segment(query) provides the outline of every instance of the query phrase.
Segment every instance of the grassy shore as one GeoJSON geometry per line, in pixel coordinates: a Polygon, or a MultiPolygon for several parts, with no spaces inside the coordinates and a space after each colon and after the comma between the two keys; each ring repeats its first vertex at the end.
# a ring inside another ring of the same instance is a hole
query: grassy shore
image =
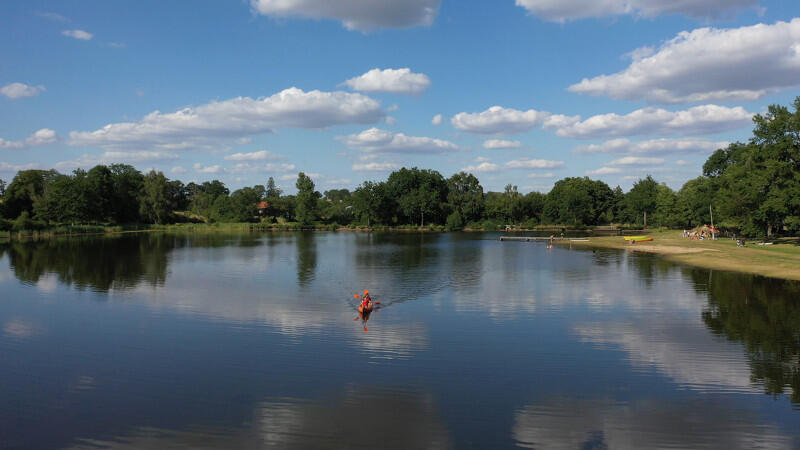
{"type": "Polygon", "coordinates": [[[715,241],[706,240],[698,241],[682,237],[682,232],[678,230],[645,232],[653,241],[630,244],[620,236],[598,237],[589,238],[588,241],[563,241],[558,243],[580,246],[625,249],[623,250],[653,253],[661,255],[668,260],[705,268],[743,272],[784,279],[800,280],[800,238],[787,238],[774,240],[772,245],[757,246],[755,241],[749,241],[745,247],[737,247],[735,239],[721,238],[715,241]]]}

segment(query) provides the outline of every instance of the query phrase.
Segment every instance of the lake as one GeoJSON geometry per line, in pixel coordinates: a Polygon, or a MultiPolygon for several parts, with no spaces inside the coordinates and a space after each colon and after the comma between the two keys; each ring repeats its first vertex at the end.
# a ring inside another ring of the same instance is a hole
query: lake
{"type": "Polygon", "coordinates": [[[800,448],[800,283],[675,265],[653,255],[521,242],[499,242],[495,233],[311,233],[128,234],[110,237],[81,237],[0,244],[0,448],[514,448],[800,448]],[[381,305],[364,320],[353,297],[366,288],[381,305]]]}

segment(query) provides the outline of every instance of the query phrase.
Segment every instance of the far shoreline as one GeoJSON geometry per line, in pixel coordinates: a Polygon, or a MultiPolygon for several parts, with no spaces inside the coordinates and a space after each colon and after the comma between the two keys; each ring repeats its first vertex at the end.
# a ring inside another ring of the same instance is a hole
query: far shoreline
{"type": "MultiPolygon", "coordinates": [[[[641,232],[653,237],[654,241],[629,244],[618,235],[593,235],[593,229],[566,229],[566,233],[584,233],[590,235],[579,240],[555,239],[554,244],[576,246],[586,248],[602,248],[651,253],[670,261],[695,267],[744,273],[780,279],[800,281],[800,238],[784,238],[772,241],[773,245],[757,246],[753,240],[744,247],[737,247],[735,241],[729,238],[723,238],[713,241],[695,241],[681,237],[682,233],[678,230],[641,232]]],[[[349,227],[329,226],[304,228],[293,224],[286,226],[263,226],[245,223],[222,223],[218,224],[143,225],[104,227],[100,226],[68,227],[30,232],[0,232],[0,242],[10,242],[16,240],[33,240],[63,237],[106,236],[135,233],[166,232],[208,233],[223,232],[352,232],[443,233],[448,232],[442,226],[416,227],[349,227]]],[[[562,227],[555,226],[550,228],[501,230],[469,229],[459,230],[464,232],[525,233],[552,233],[560,236],[562,227]]]]}

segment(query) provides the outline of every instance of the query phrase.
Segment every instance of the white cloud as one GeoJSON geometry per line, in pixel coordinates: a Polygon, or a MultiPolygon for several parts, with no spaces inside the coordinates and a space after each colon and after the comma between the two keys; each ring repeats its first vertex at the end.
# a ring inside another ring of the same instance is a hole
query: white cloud
{"type": "Polygon", "coordinates": [[[564,162],[560,161],[537,159],[528,159],[524,158],[509,161],[504,164],[504,167],[514,169],[512,168],[535,169],[543,169],[556,168],[564,166],[564,162]]]}
{"type": "Polygon", "coordinates": [[[590,170],[586,172],[586,175],[603,175],[618,174],[622,172],[622,168],[610,167],[601,167],[594,170],[590,170]]]}
{"type": "Polygon", "coordinates": [[[10,141],[0,138],[0,149],[21,149],[33,146],[37,146],[51,144],[58,141],[58,137],[55,131],[51,129],[44,128],[39,130],[38,130],[26,139],[18,141],[10,141]]]}
{"type": "Polygon", "coordinates": [[[339,124],[363,124],[374,123],[385,117],[378,101],[361,94],[342,92],[303,91],[297,88],[290,88],[265,98],[254,99],[247,97],[239,97],[223,101],[215,101],[196,107],[188,107],[172,113],[152,112],[139,121],[109,124],[99,130],[84,132],[74,131],[70,133],[70,145],[77,146],[82,145],[115,148],[145,148],[162,149],[213,148],[221,143],[252,135],[271,132],[274,128],[285,127],[320,129],[339,124]]]}
{"type": "Polygon", "coordinates": [[[277,163],[257,164],[255,165],[249,162],[237,163],[233,168],[229,169],[230,172],[238,173],[245,172],[277,172],[279,173],[292,171],[296,170],[296,166],[294,164],[286,163],[277,163]]]}
{"type": "Polygon", "coordinates": [[[0,172],[16,172],[24,170],[40,169],[41,167],[40,163],[17,164],[13,164],[5,162],[0,162],[0,172]]]}
{"type": "Polygon", "coordinates": [[[499,170],[498,165],[493,163],[487,162],[483,162],[477,165],[467,166],[459,170],[468,173],[482,173],[495,172],[499,170]]]}
{"type": "Polygon", "coordinates": [[[431,123],[434,125],[439,125],[443,122],[444,118],[442,114],[437,114],[432,118],[431,123]]]}
{"type": "Polygon", "coordinates": [[[235,153],[224,157],[225,160],[240,161],[249,161],[272,160],[280,160],[285,158],[281,155],[276,154],[267,150],[261,150],[261,151],[246,153],[235,153]]]}
{"type": "Polygon", "coordinates": [[[0,94],[12,99],[35,96],[46,90],[44,85],[33,86],[18,82],[14,82],[6,85],[0,88],[0,94]]]}
{"type": "Polygon", "coordinates": [[[690,163],[684,160],[678,160],[674,163],[677,165],[682,166],[686,166],[690,164],[690,163]]]}
{"type": "Polygon", "coordinates": [[[498,139],[491,139],[484,141],[483,146],[486,149],[502,149],[517,148],[521,147],[521,142],[517,141],[504,140],[498,139]]]}
{"type": "MultiPolygon", "coordinates": [[[[689,32],[682,32],[662,45],[655,53],[646,57],[635,58],[628,68],[618,73],[586,79],[569,87],[570,91],[627,100],[643,100],[656,103],[704,102],[713,101],[751,101],[778,90],[800,86],[800,17],[788,22],[778,22],[773,25],[758,24],[753,26],[730,29],[700,28],[689,32]]],[[[706,2],[696,2],[700,5],[706,2]]]]}
{"type": "Polygon", "coordinates": [[[513,134],[528,131],[540,124],[543,120],[549,116],[550,113],[533,110],[523,111],[497,106],[493,106],[488,109],[479,113],[469,113],[463,112],[455,115],[451,120],[452,125],[459,130],[473,133],[488,134],[513,134]]]}
{"type": "Polygon", "coordinates": [[[393,69],[386,69],[382,70],[375,68],[357,77],[352,78],[342,83],[351,89],[366,92],[386,92],[398,94],[413,95],[418,95],[425,91],[431,84],[429,77],[421,73],[413,73],[409,68],[393,69]]]}
{"type": "Polygon", "coordinates": [[[625,156],[627,157],[620,158],[610,162],[609,164],[614,165],[639,165],[660,164],[665,161],[663,158],[647,157],[625,156]]]}
{"type": "Polygon", "coordinates": [[[731,108],[710,104],[697,106],[681,111],[672,111],[651,107],[640,109],[624,115],[613,113],[593,116],[582,121],[579,115],[571,117],[560,115],[552,116],[545,120],[543,128],[553,130],[561,137],[588,139],[589,138],[642,135],[686,135],[709,134],[741,128],[750,124],[753,114],[740,107],[731,108]]]}
{"type": "Polygon", "coordinates": [[[193,167],[195,172],[207,174],[217,174],[222,172],[225,170],[219,165],[205,166],[197,162],[193,167]]]}
{"type": "Polygon", "coordinates": [[[490,161],[490,158],[480,156],[475,158],[475,162],[485,162],[490,161]]]}
{"type": "Polygon", "coordinates": [[[90,168],[100,164],[107,165],[117,163],[136,163],[160,161],[168,161],[178,159],[177,155],[171,152],[147,151],[107,151],[98,155],[84,154],[76,159],[57,162],[53,167],[58,170],[70,170],[78,168],[90,168]]]}
{"type": "Polygon", "coordinates": [[[663,14],[680,14],[697,18],[716,18],[724,15],[732,10],[759,5],[759,0],[604,0],[516,0],[516,5],[525,8],[530,13],[546,20],[559,22],[587,18],[596,18],[621,15],[629,15],[650,18],[663,14]]]}
{"type": "Polygon", "coordinates": [[[56,13],[44,11],[37,11],[34,15],[50,20],[54,22],[59,22],[63,23],[70,22],[70,19],[62,15],[56,13]]]}
{"type": "Polygon", "coordinates": [[[183,167],[179,166],[175,166],[169,171],[173,174],[179,175],[182,174],[186,173],[187,171],[188,170],[183,167]]]}
{"type": "Polygon", "coordinates": [[[251,0],[252,7],[255,12],[264,15],[275,17],[298,17],[314,19],[331,19],[340,21],[348,30],[370,31],[379,28],[404,28],[423,25],[431,25],[436,17],[441,0],[339,0],[335,1],[323,0],[251,0]]]}
{"type": "Polygon", "coordinates": [[[80,40],[90,40],[93,38],[93,34],[90,33],[83,30],[77,29],[72,30],[64,30],[61,34],[68,37],[74,38],[80,40]]]}
{"type": "Polygon", "coordinates": [[[361,163],[352,165],[352,170],[357,171],[370,171],[379,172],[390,171],[398,169],[401,167],[397,164],[389,162],[373,162],[369,163],[361,163]]]}
{"type": "Polygon", "coordinates": [[[440,153],[457,151],[461,150],[459,146],[451,142],[433,138],[408,136],[402,133],[396,133],[375,128],[371,128],[358,134],[354,134],[336,138],[344,142],[350,148],[367,152],[390,153],[405,153],[409,152],[422,153],[440,153]]]}
{"type": "Polygon", "coordinates": [[[530,173],[527,178],[552,178],[556,175],[555,174],[551,172],[546,172],[548,173],[530,173]]]}
{"type": "Polygon", "coordinates": [[[634,142],[624,138],[620,138],[607,141],[600,144],[595,144],[580,146],[574,149],[574,153],[585,154],[607,153],[628,154],[660,154],[683,153],[701,153],[699,154],[711,153],[717,149],[727,147],[730,142],[720,141],[713,141],[705,139],[684,138],[682,139],[668,139],[664,138],[651,140],[634,142]]]}
{"type": "Polygon", "coordinates": [[[111,163],[118,162],[130,162],[161,161],[178,159],[178,155],[170,152],[144,151],[122,152],[124,151],[108,151],[101,154],[102,159],[111,163]]]}

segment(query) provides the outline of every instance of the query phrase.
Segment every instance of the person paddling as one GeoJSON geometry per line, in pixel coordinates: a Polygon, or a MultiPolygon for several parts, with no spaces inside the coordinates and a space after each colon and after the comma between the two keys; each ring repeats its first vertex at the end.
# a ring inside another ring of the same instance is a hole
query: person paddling
{"type": "Polygon", "coordinates": [[[368,290],[365,290],[364,293],[362,300],[361,306],[364,311],[371,310],[373,306],[373,302],[369,294],[368,290]]]}

